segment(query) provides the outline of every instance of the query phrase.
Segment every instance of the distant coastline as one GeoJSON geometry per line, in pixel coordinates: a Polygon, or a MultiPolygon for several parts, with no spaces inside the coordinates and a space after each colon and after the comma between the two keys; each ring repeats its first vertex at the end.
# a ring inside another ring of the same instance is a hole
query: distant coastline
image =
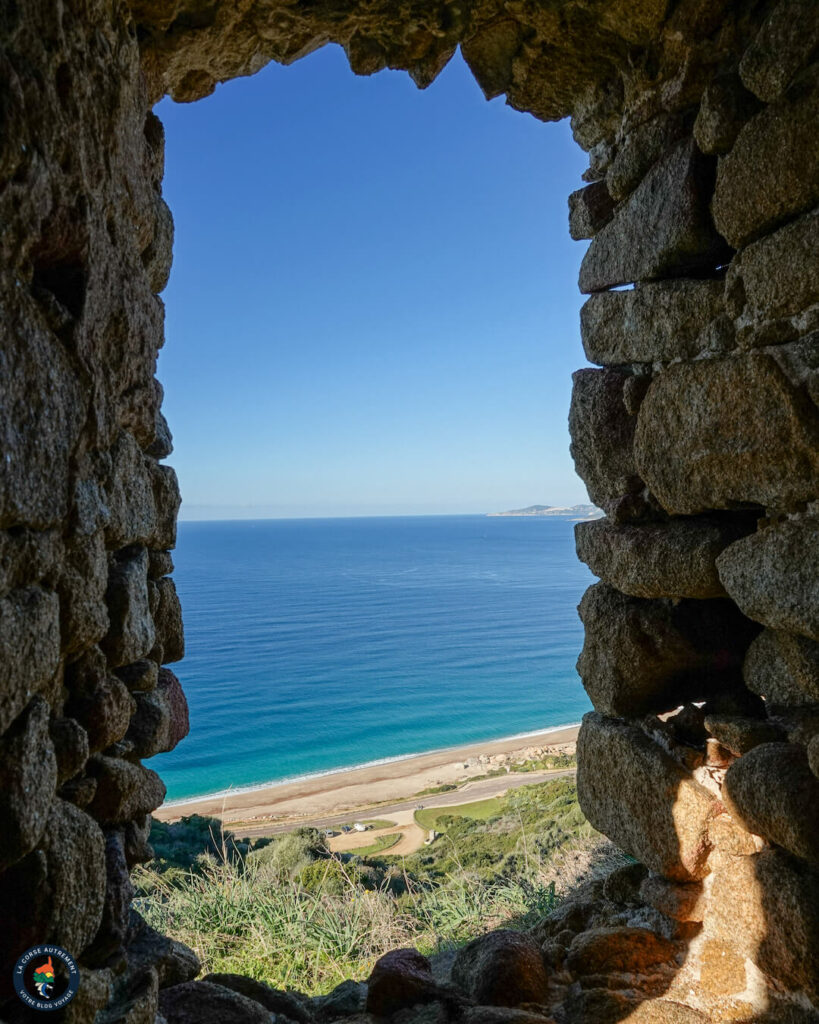
{"type": "Polygon", "coordinates": [[[413,517],[182,525],[179,532],[177,587],[186,608],[188,649],[182,672],[190,706],[191,736],[174,751],[158,756],[170,801],[217,797],[225,791],[302,780],[306,776],[488,739],[579,720],[589,705],[574,666],[583,635],[575,608],[591,576],[575,556],[570,519],[560,517],[524,523],[516,519],[491,527],[480,513],[469,516],[413,517]],[[321,610],[321,637],[316,641],[317,608],[321,610]]]}
{"type": "Polygon", "coordinates": [[[602,517],[603,511],[593,504],[579,504],[570,507],[562,506],[532,505],[521,509],[487,513],[487,517],[537,517],[568,516],[579,519],[593,519],[602,517]]]}
{"type": "Polygon", "coordinates": [[[173,820],[185,815],[195,813],[218,817],[227,822],[260,817],[272,820],[333,813],[350,808],[363,807],[387,800],[405,799],[428,787],[444,784],[460,784],[486,771],[487,759],[500,754],[522,755],[531,748],[538,747],[573,752],[580,724],[576,722],[517,734],[501,739],[457,745],[427,752],[382,759],[356,766],[307,774],[300,777],[261,785],[231,788],[203,796],[167,801],[153,815],[161,820],[173,820]]]}

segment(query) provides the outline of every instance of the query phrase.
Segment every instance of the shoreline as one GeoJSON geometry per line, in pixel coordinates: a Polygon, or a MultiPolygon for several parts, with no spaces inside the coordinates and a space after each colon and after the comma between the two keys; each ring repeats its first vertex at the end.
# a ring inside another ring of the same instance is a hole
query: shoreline
{"type": "Polygon", "coordinates": [[[418,754],[400,755],[348,768],[336,769],[258,786],[222,791],[214,794],[171,801],[154,811],[154,818],[170,821],[195,813],[219,818],[223,821],[277,821],[302,818],[371,806],[391,800],[407,799],[432,786],[458,784],[501,764],[504,759],[524,759],[523,754],[537,748],[549,753],[568,752],[569,746],[573,750],[579,728],[579,722],[487,741],[475,742],[418,754]]]}

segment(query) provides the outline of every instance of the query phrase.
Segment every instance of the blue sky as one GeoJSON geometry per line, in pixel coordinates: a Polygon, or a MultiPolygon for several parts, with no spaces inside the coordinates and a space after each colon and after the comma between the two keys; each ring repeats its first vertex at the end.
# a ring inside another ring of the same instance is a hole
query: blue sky
{"type": "Polygon", "coordinates": [[[174,265],[165,298],[167,339],[158,364],[183,496],[182,518],[200,518],[488,512],[535,503],[564,504],[588,500],[568,455],[567,415],[571,372],[585,362],[579,340],[577,272],[585,246],[568,239],[566,196],[578,186],[586,161],[565,123],[546,125],[504,106],[503,98],[487,103],[459,55],[423,93],[401,72],[354,77],[340,48],[331,45],[288,68],[271,64],[255,76],[219,86],[213,96],[191,105],[159,104],[167,140],[164,194],[176,219],[174,265]]]}

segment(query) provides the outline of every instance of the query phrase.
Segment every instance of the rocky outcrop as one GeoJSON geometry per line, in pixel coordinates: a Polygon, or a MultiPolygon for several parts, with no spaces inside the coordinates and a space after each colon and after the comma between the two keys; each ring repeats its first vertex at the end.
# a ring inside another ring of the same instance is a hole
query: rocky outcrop
{"type": "Polygon", "coordinates": [[[272,1013],[280,1014],[296,1024],[310,1024],[311,1016],[296,996],[284,991],[277,990],[263,983],[241,975],[233,974],[216,973],[207,975],[203,978],[204,982],[223,986],[259,1003],[272,1013]]]}
{"type": "Polygon", "coordinates": [[[461,954],[455,985],[442,982],[415,951],[399,951],[377,965],[366,994],[343,992],[306,1012],[329,1022],[346,1014],[486,1024],[623,1020],[657,1022],[808,1020],[819,999],[816,849],[817,705],[819,314],[816,11],[812,0],[765,0],[752,4],[613,0],[373,2],[91,0],[82,4],[7,4],[0,16],[0,590],[2,837],[0,841],[0,1016],[6,1017],[10,964],[34,942],[62,942],[77,956],[83,981],[68,1022],[248,1020],[294,1019],[299,1010],[244,980],[195,981],[196,958],[150,934],[131,914],[130,868],[148,856],[146,817],[164,797],[162,782],[141,760],[173,748],[188,731],[188,709],[178,678],[166,667],[184,656],[182,613],[171,576],[179,495],[156,369],[173,238],[172,216],[161,195],[164,131],[149,107],[165,94],[190,102],[272,60],[288,63],[331,41],[340,44],[357,74],[401,67],[424,88],[460,46],[480,88],[543,120],[567,116],[590,164],[570,202],[571,235],[591,240],[581,270],[583,346],[596,368],[577,372],[569,421],[575,464],[606,519],[579,528],[578,551],[602,580],[581,603],[587,636],[579,668],[596,708],[580,734],[579,787],[587,817],[652,870],[641,882],[624,875],[563,908],[535,939],[483,938],[461,954]]]}
{"type": "Polygon", "coordinates": [[[430,962],[427,958],[414,949],[399,949],[388,953],[377,961],[368,982],[366,1010],[377,1017],[390,1017],[400,1011],[427,1004],[439,1002],[447,994],[434,978],[430,962]]]}
{"type": "Polygon", "coordinates": [[[164,1019],[170,1024],[272,1024],[276,1018],[258,1002],[230,988],[207,981],[192,981],[165,989],[159,996],[159,1009],[164,1019]]]}
{"type": "Polygon", "coordinates": [[[677,952],[674,943],[645,928],[635,928],[626,926],[591,929],[575,937],[568,950],[567,967],[574,975],[582,977],[595,976],[603,977],[614,972],[626,974],[645,974],[658,965],[670,963],[674,960],[677,952]]]}

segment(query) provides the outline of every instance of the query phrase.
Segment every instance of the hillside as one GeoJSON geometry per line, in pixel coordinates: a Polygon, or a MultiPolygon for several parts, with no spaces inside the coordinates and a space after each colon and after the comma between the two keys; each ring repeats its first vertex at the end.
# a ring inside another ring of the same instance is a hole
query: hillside
{"type": "Polygon", "coordinates": [[[592,504],[579,504],[572,506],[531,505],[525,508],[500,512],[487,513],[487,517],[532,517],[555,516],[570,516],[575,518],[592,519],[601,517],[604,513],[598,507],[592,504]]]}
{"type": "Polygon", "coordinates": [[[138,909],[152,925],[195,949],[206,972],[239,972],[275,985],[314,994],[327,992],[346,978],[366,979],[376,959],[392,948],[413,946],[429,956],[451,949],[494,927],[528,928],[555,907],[563,893],[621,856],[585,820],[579,808],[573,779],[561,778],[511,791],[490,816],[440,815],[434,823],[439,835],[432,844],[407,857],[391,856],[388,849],[365,856],[329,853],[323,833],[305,827],[272,840],[246,841],[220,831],[218,820],[194,816],[172,825],[155,823],[151,837],[157,857],[138,877],[138,909]]]}

